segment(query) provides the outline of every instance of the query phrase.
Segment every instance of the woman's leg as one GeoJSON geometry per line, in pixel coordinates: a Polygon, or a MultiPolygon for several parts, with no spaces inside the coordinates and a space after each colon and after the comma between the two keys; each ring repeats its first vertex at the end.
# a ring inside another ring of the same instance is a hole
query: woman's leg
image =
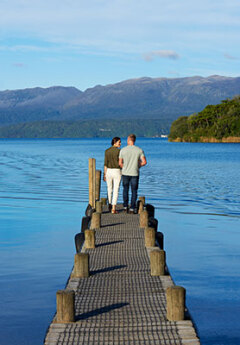
{"type": "Polygon", "coordinates": [[[112,199],[113,183],[113,179],[111,171],[111,169],[107,169],[106,178],[107,187],[108,199],[108,203],[111,204],[112,204],[112,199]]]}
{"type": "Polygon", "coordinates": [[[112,206],[114,211],[116,208],[117,201],[118,197],[119,188],[121,180],[121,174],[119,170],[117,168],[114,172],[113,185],[113,191],[112,206]]]}

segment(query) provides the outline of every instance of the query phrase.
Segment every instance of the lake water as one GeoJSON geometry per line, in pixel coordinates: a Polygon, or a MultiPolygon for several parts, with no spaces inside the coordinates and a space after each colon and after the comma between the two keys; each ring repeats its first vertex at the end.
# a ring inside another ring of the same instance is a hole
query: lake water
{"type": "MultiPolygon", "coordinates": [[[[110,139],[81,139],[77,140],[0,140],[0,325],[0,345],[42,345],[46,330],[55,312],[55,299],[56,291],[64,287],[72,267],[75,252],[74,235],[80,231],[81,220],[88,202],[88,157],[96,157],[98,170],[103,168],[104,151],[109,145],[110,139]]],[[[149,164],[141,170],[139,195],[145,195],[148,202],[156,206],[156,216],[159,222],[159,231],[164,232],[168,266],[176,284],[184,286],[187,292],[187,304],[197,328],[202,345],[240,345],[240,269],[240,144],[204,144],[170,143],[165,140],[157,139],[138,139],[136,144],[144,149],[149,164]]],[[[102,183],[102,196],[106,196],[106,185],[102,183]]],[[[126,140],[121,141],[126,146],[126,140]]]]}

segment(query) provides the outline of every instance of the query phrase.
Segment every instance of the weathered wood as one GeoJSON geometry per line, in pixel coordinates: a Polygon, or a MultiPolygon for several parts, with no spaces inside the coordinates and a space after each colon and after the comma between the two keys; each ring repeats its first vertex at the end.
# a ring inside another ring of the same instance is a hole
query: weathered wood
{"type": "Polygon", "coordinates": [[[165,274],[166,257],[165,252],[164,250],[153,250],[150,253],[151,276],[161,276],[165,274]]]}
{"type": "Polygon", "coordinates": [[[148,212],[145,210],[143,210],[140,214],[140,218],[139,225],[140,223],[140,228],[143,228],[148,227],[148,212]]]}
{"type": "Polygon", "coordinates": [[[83,232],[87,229],[89,229],[91,220],[91,217],[89,216],[84,217],[82,219],[81,228],[81,232],[83,232]]]}
{"type": "Polygon", "coordinates": [[[100,201],[96,201],[96,212],[98,213],[102,213],[102,202],[100,201]]]}
{"type": "Polygon", "coordinates": [[[138,214],[140,214],[143,210],[144,209],[143,202],[144,201],[140,200],[138,202],[138,214]]]}
{"type": "Polygon", "coordinates": [[[149,217],[150,218],[154,218],[155,213],[155,209],[153,205],[149,204],[146,204],[145,207],[146,211],[147,210],[149,217]]]}
{"type": "Polygon", "coordinates": [[[101,170],[96,170],[96,187],[95,196],[95,200],[100,200],[100,196],[101,184],[101,170]]]}
{"type": "Polygon", "coordinates": [[[76,278],[85,278],[89,277],[89,254],[85,253],[78,253],[75,255],[74,262],[74,269],[73,274],[72,276],[76,278]]]}
{"type": "Polygon", "coordinates": [[[79,253],[81,251],[84,241],[84,233],[79,233],[75,235],[75,241],[76,253],[79,253]]]}
{"type": "Polygon", "coordinates": [[[89,158],[89,203],[94,209],[95,207],[95,202],[96,178],[96,160],[93,158],[89,158]]]}
{"type": "Polygon", "coordinates": [[[156,238],[155,240],[155,235],[156,233],[154,228],[147,227],[147,229],[146,227],[144,231],[145,239],[145,245],[147,248],[149,247],[153,247],[155,246],[156,238]]]}
{"type": "Polygon", "coordinates": [[[155,218],[151,217],[150,218],[148,214],[148,227],[150,227],[154,228],[157,233],[158,224],[158,220],[155,218]]]}
{"type": "Polygon", "coordinates": [[[107,213],[108,207],[104,206],[101,218],[101,226],[95,233],[96,246],[95,250],[87,249],[84,244],[81,254],[90,254],[90,262],[91,276],[86,280],[75,276],[75,266],[66,288],[68,290],[74,290],[76,298],[75,305],[76,322],[66,324],[52,323],[48,331],[44,345],[83,345],[106,344],[110,345],[121,344],[148,345],[157,344],[166,345],[187,344],[198,345],[199,341],[195,332],[191,320],[169,322],[167,318],[166,289],[174,286],[170,275],[156,276],[150,276],[149,257],[153,251],[162,251],[157,247],[145,248],[144,236],[145,228],[139,228],[139,221],[140,215],[132,215],[124,214],[122,206],[117,205],[120,214],[107,213]]]}
{"type": "Polygon", "coordinates": [[[101,226],[101,213],[95,212],[92,215],[91,224],[90,229],[99,229],[101,226]]]}
{"type": "Polygon", "coordinates": [[[168,288],[167,288],[166,292],[167,304],[167,319],[170,321],[175,321],[184,320],[185,306],[185,293],[186,293],[184,288],[179,286],[173,286],[168,288]]]}
{"type": "Polygon", "coordinates": [[[138,198],[140,202],[141,200],[144,206],[145,204],[145,196],[141,196],[138,198]]]}
{"type": "Polygon", "coordinates": [[[103,197],[104,198],[101,198],[100,202],[101,201],[103,206],[106,205],[107,205],[107,198],[103,197]]]}
{"type": "Polygon", "coordinates": [[[75,318],[75,309],[74,305],[75,299],[75,295],[74,291],[70,290],[59,290],[56,295],[57,305],[57,309],[56,322],[61,323],[65,323],[74,322],[75,318]]]}
{"type": "Polygon", "coordinates": [[[92,182],[92,191],[93,197],[92,195],[93,204],[93,208],[95,208],[96,202],[96,159],[93,159],[93,163],[92,163],[93,165],[92,170],[93,168],[92,177],[93,181],[92,182]]]}
{"type": "Polygon", "coordinates": [[[164,234],[161,232],[157,232],[156,235],[156,240],[160,248],[160,249],[164,249],[164,234]]]}
{"type": "Polygon", "coordinates": [[[87,231],[86,229],[84,233],[85,237],[85,248],[88,249],[94,249],[95,247],[95,231],[93,230],[88,229],[87,231]]]}

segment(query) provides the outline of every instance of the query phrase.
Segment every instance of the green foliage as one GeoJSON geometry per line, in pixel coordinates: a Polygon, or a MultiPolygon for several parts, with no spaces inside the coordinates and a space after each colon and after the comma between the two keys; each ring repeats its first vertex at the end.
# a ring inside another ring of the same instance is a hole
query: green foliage
{"type": "Polygon", "coordinates": [[[0,127],[0,138],[77,138],[100,137],[112,137],[116,136],[125,137],[130,133],[134,132],[137,136],[146,137],[160,136],[162,134],[167,134],[169,130],[170,124],[168,121],[160,120],[144,120],[140,119],[124,120],[114,120],[110,119],[108,120],[95,120],[73,121],[45,121],[26,123],[0,127]]]}
{"type": "Polygon", "coordinates": [[[197,114],[190,115],[189,117],[185,116],[179,118],[172,123],[169,136],[169,140],[176,140],[177,138],[183,141],[201,141],[201,137],[210,138],[214,138],[218,140],[229,137],[240,137],[240,96],[236,96],[232,99],[228,99],[221,102],[221,104],[213,105],[209,105],[205,107],[205,109],[197,114]]]}

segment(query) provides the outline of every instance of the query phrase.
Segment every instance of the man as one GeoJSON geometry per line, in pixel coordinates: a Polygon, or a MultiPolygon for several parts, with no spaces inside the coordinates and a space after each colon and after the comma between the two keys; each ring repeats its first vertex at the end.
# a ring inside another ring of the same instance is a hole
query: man
{"type": "Polygon", "coordinates": [[[139,168],[147,164],[147,162],[143,150],[135,145],[136,137],[134,134],[130,134],[127,139],[127,146],[120,150],[119,161],[119,165],[122,169],[123,194],[124,205],[124,212],[128,212],[129,188],[130,185],[132,193],[131,198],[131,203],[129,213],[136,213],[136,208],[137,194],[139,179],[139,168]]]}

